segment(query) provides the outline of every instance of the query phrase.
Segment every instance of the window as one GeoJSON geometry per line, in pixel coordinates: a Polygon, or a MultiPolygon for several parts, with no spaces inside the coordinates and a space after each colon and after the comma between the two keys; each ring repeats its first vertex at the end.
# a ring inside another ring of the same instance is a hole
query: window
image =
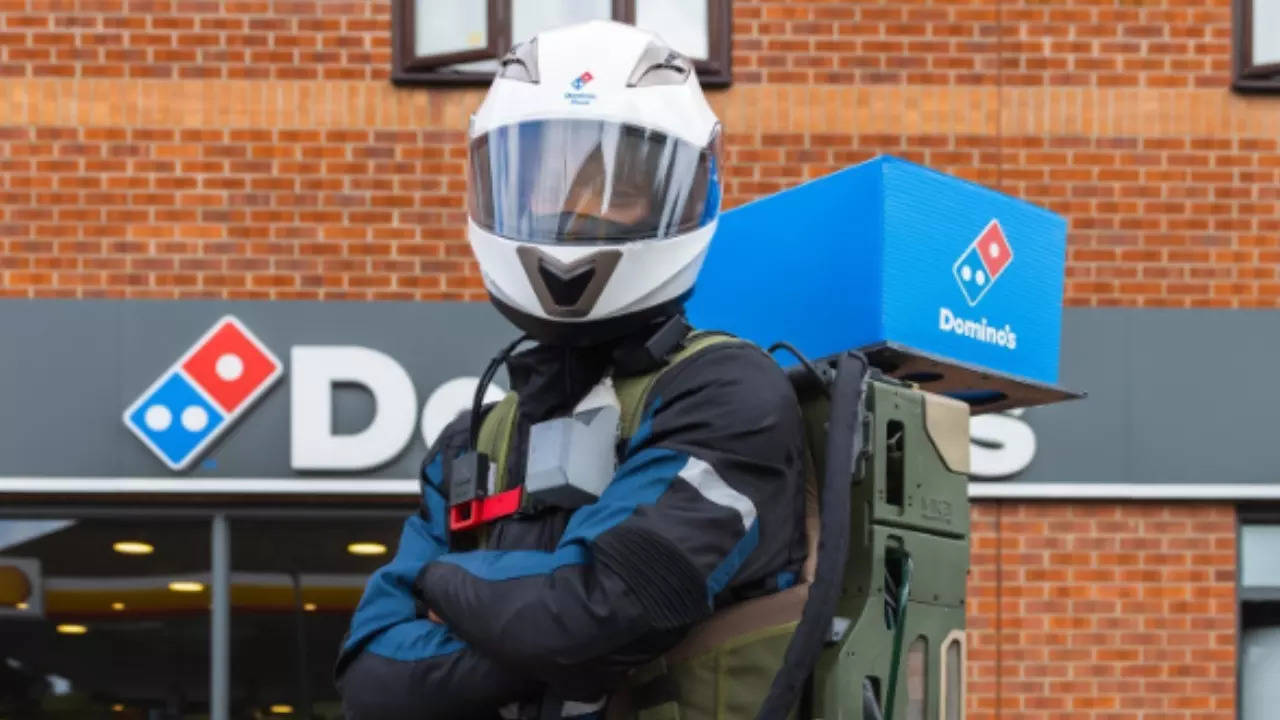
{"type": "Polygon", "coordinates": [[[148,518],[114,519],[46,516],[26,519],[0,519],[0,576],[8,576],[7,592],[0,592],[0,717],[27,718],[72,717],[193,717],[208,713],[210,638],[210,536],[208,520],[179,520],[148,518]]]}
{"type": "Polygon", "coordinates": [[[1255,523],[1246,518],[1240,529],[1240,599],[1241,603],[1240,672],[1241,720],[1260,720],[1274,716],[1274,708],[1280,704],[1280,684],[1273,682],[1280,670],[1280,526],[1279,517],[1260,517],[1255,523]]]}
{"type": "Polygon", "coordinates": [[[333,676],[337,652],[369,575],[394,553],[405,510],[243,510],[216,519],[199,511],[91,512],[66,515],[33,509],[28,516],[0,516],[0,718],[229,718],[306,717],[315,720],[338,720],[343,715],[333,676]]]}
{"type": "Polygon", "coordinates": [[[484,85],[491,81],[499,59],[515,43],[529,38],[548,28],[595,19],[614,19],[656,32],[674,48],[694,60],[703,87],[726,87],[730,82],[730,0],[561,0],[395,0],[393,7],[393,82],[404,84],[484,85]]]}
{"type": "Polygon", "coordinates": [[[370,574],[389,560],[389,553],[394,552],[405,514],[379,517],[340,516],[323,518],[261,516],[230,518],[231,614],[230,701],[232,718],[267,717],[272,709],[291,708],[295,716],[323,720],[340,720],[343,716],[333,676],[337,653],[370,574]]]}
{"type": "Polygon", "coordinates": [[[1280,92],[1280,0],[1234,0],[1235,17],[1234,30],[1235,58],[1235,89],[1245,91],[1267,91],[1280,92]]]}

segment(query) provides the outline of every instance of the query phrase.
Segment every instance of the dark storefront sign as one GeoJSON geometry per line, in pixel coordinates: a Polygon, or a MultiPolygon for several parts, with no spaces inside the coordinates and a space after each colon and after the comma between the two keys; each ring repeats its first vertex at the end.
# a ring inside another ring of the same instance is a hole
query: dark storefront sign
{"type": "MultiPolygon", "coordinates": [[[[192,492],[410,494],[428,439],[470,399],[471,379],[514,331],[485,303],[390,303],[6,301],[0,312],[0,492],[192,492]]],[[[1270,312],[1127,309],[1067,309],[1064,318],[1061,383],[1090,393],[1087,399],[1013,413],[974,417],[973,494],[980,497],[1280,497],[1280,444],[1270,439],[1280,390],[1265,374],[1280,350],[1280,316],[1270,312]]]]}
{"type": "Polygon", "coordinates": [[[1129,309],[1069,309],[1064,313],[1061,384],[1088,392],[1086,399],[1027,410],[1021,417],[975,418],[974,438],[987,437],[974,447],[976,468],[987,462],[1004,476],[996,482],[975,482],[970,489],[975,497],[1152,498],[1205,498],[1250,499],[1280,498],[1280,444],[1275,441],[1276,413],[1280,405],[1280,386],[1269,375],[1280,353],[1280,313],[1266,311],[1129,309]]]}
{"type": "Polygon", "coordinates": [[[349,493],[411,492],[427,440],[469,397],[468,384],[448,381],[479,375],[489,357],[516,334],[486,303],[384,303],[8,301],[0,307],[0,477],[0,491],[203,491],[285,492],[318,486],[349,493]]]}

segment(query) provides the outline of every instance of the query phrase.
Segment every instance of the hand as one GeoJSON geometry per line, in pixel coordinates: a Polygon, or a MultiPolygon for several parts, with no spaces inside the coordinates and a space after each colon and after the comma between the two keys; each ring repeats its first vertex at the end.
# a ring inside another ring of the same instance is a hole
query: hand
{"type": "Polygon", "coordinates": [[[443,625],[444,623],[442,619],[432,610],[429,609],[428,612],[427,617],[430,621],[434,623],[443,625]]]}

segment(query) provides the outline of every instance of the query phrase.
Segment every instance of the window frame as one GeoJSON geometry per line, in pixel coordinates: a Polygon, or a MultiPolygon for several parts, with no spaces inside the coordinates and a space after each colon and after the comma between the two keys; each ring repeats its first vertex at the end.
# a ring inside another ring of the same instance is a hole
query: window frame
{"type": "Polygon", "coordinates": [[[1233,0],[1233,89],[1242,92],[1263,92],[1280,93],[1280,62],[1263,64],[1253,64],[1253,7],[1255,0],[1233,0]]]}
{"type": "MultiPolygon", "coordinates": [[[[441,68],[457,63],[501,58],[511,47],[511,0],[486,0],[488,7],[488,45],[482,49],[431,56],[416,56],[416,0],[392,0],[392,83],[399,86],[486,86],[493,81],[493,72],[449,71],[441,68]]],[[[726,88],[732,82],[732,0],[699,0],[708,3],[708,56],[707,60],[693,60],[700,84],[705,88],[726,88]]],[[[636,0],[611,0],[613,19],[634,24],[636,13],[636,0]]]]}
{"type": "Polygon", "coordinates": [[[1244,652],[1242,639],[1245,628],[1245,604],[1270,604],[1280,601],[1280,592],[1275,588],[1246,588],[1243,583],[1244,552],[1243,543],[1243,530],[1246,525],[1280,525],[1280,503],[1274,502],[1238,504],[1236,508],[1235,536],[1236,540],[1235,565],[1235,639],[1235,700],[1238,717],[1242,716],[1244,699],[1244,652]]]}

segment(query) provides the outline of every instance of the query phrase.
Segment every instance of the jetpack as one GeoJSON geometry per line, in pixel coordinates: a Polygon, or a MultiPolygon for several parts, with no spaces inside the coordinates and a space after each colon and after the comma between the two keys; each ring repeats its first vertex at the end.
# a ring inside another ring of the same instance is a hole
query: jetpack
{"type": "Polygon", "coordinates": [[[1054,213],[984,187],[893,157],[879,157],[724,213],[687,311],[694,326],[727,331],[782,354],[803,409],[819,508],[809,524],[811,547],[817,534],[817,559],[805,603],[782,663],[754,717],[862,720],[958,720],[965,715],[965,591],[969,557],[969,415],[1044,404],[1080,397],[1057,384],[1066,230],[1066,220],[1054,213]]]}

